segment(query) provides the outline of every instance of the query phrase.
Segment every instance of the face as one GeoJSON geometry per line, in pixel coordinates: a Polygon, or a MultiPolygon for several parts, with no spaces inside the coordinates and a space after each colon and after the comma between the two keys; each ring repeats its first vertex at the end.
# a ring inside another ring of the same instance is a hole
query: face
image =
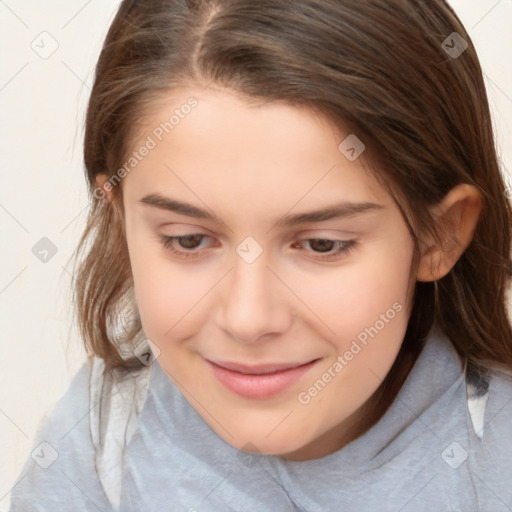
{"type": "Polygon", "coordinates": [[[309,111],[277,103],[257,105],[230,93],[210,88],[203,92],[198,89],[177,89],[160,101],[159,109],[148,115],[133,150],[149,147],[122,181],[125,229],[137,302],[145,334],[159,350],[158,362],[204,420],[222,439],[236,448],[301,460],[323,456],[339,449],[350,425],[360,420],[363,408],[392,366],[404,337],[410,312],[408,290],[414,243],[396,204],[345,144],[338,148],[347,135],[309,111]],[[173,124],[163,125],[177,109],[173,124]]]}

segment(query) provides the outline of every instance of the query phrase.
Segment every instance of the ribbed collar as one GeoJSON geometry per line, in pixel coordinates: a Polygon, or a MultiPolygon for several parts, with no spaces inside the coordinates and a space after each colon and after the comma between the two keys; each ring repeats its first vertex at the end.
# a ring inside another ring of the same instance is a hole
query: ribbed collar
{"type": "MultiPolygon", "coordinates": [[[[378,422],[364,434],[341,449],[324,457],[307,461],[289,461],[276,456],[261,456],[262,461],[267,468],[275,472],[283,483],[291,478],[310,479],[311,473],[321,467],[324,477],[331,471],[339,475],[368,471],[373,467],[383,464],[410,443],[418,434],[413,425],[421,420],[420,416],[424,415],[442,399],[443,395],[460,386],[464,379],[461,361],[453,345],[443,332],[438,329],[433,329],[428,336],[424,347],[392,405],[378,422]]],[[[155,361],[151,379],[150,389],[161,424],[163,434],[184,445],[191,446],[200,439],[200,444],[225,453],[228,459],[239,452],[217,435],[204,421],[166,374],[157,361],[155,361]]]]}
{"type": "Polygon", "coordinates": [[[289,461],[273,456],[268,457],[268,462],[282,476],[292,474],[296,477],[302,474],[305,479],[310,478],[312,470],[321,466],[323,475],[330,473],[350,475],[358,472],[363,473],[383,464],[409,445],[418,434],[417,424],[422,422],[422,416],[430,416],[429,410],[441,402],[444,395],[452,395],[454,389],[459,389],[464,379],[462,363],[453,345],[443,332],[439,328],[431,330],[423,348],[394,402],[379,421],[365,433],[341,449],[324,457],[307,461],[289,461]]]}

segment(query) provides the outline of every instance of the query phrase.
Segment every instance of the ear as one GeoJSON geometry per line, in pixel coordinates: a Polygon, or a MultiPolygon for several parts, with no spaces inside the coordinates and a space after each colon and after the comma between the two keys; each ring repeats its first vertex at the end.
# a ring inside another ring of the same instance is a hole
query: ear
{"type": "Polygon", "coordinates": [[[113,198],[112,189],[111,185],[108,181],[108,178],[106,174],[101,173],[96,175],[95,180],[97,188],[95,191],[95,197],[99,199],[103,199],[109,202],[111,202],[113,198]]]}
{"type": "Polygon", "coordinates": [[[118,205],[118,201],[114,200],[114,196],[112,190],[113,189],[112,184],[108,181],[108,177],[106,174],[100,173],[95,178],[97,188],[94,194],[95,197],[111,204],[114,209],[115,214],[121,219],[124,217],[121,215],[120,206],[118,205]]]}
{"type": "Polygon", "coordinates": [[[439,235],[439,241],[430,238],[422,243],[421,256],[417,274],[417,281],[435,281],[441,279],[450,271],[471,242],[479,219],[483,204],[482,196],[476,187],[468,184],[460,184],[455,187],[431,210],[436,223],[435,227],[439,235]]]}

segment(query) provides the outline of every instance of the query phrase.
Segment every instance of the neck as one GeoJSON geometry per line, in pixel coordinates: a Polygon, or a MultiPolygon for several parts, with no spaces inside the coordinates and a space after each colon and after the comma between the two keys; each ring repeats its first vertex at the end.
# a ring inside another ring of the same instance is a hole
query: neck
{"type": "Polygon", "coordinates": [[[282,459],[294,461],[304,461],[323,457],[339,450],[362,435],[379,421],[396,398],[402,386],[414,365],[423,347],[423,343],[419,342],[411,343],[404,341],[394,364],[381,384],[369,399],[356,411],[341,423],[310,443],[295,451],[279,455],[282,459]]]}

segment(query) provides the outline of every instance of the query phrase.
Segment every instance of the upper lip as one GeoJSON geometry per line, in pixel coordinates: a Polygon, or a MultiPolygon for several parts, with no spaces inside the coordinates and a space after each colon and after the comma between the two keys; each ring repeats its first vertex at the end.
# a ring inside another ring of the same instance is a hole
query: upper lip
{"type": "Polygon", "coordinates": [[[218,361],[210,361],[211,363],[229,370],[245,374],[265,374],[274,373],[280,371],[289,370],[312,362],[315,360],[311,360],[304,362],[282,363],[275,363],[255,365],[245,365],[232,362],[218,361]]]}

